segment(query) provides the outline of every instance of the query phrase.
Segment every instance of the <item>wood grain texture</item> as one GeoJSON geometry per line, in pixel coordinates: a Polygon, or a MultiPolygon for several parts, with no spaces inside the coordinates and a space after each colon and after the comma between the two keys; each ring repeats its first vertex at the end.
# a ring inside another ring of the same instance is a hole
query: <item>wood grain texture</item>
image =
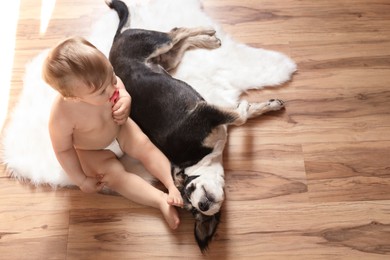
{"type": "MultiPolygon", "coordinates": [[[[207,254],[202,255],[196,245],[193,235],[193,218],[187,211],[180,211],[182,224],[177,231],[170,231],[158,210],[138,205],[121,197],[98,194],[87,195],[74,188],[53,190],[49,187],[36,187],[8,178],[4,166],[0,164],[0,259],[7,259],[272,259],[389,259],[390,253],[390,6],[387,0],[330,0],[326,1],[292,0],[281,1],[265,0],[204,0],[204,11],[221,24],[224,30],[236,40],[256,47],[281,51],[292,57],[299,65],[292,81],[278,87],[245,93],[244,99],[261,101],[276,97],[286,101],[286,109],[251,120],[245,126],[229,128],[229,138],[224,154],[224,163],[226,171],[226,200],[223,206],[221,224],[207,254]]],[[[103,1],[88,0],[82,1],[58,0],[47,31],[43,36],[39,34],[40,1],[21,0],[9,105],[11,111],[15,105],[22,88],[25,64],[44,49],[71,35],[87,35],[90,27],[107,9],[103,1]]]]}

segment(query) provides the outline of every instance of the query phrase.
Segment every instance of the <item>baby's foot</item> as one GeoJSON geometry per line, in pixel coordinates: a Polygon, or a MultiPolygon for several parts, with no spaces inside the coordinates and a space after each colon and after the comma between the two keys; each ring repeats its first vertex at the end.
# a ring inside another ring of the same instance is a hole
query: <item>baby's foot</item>
{"type": "Polygon", "coordinates": [[[174,206],[183,207],[183,199],[180,192],[176,187],[177,186],[173,186],[168,190],[169,192],[167,200],[168,204],[174,206]]]}
{"type": "Polygon", "coordinates": [[[164,198],[160,204],[160,209],[162,213],[170,228],[175,229],[179,226],[180,222],[179,216],[177,211],[174,206],[167,203],[166,202],[168,196],[169,195],[164,193],[164,198]]]}

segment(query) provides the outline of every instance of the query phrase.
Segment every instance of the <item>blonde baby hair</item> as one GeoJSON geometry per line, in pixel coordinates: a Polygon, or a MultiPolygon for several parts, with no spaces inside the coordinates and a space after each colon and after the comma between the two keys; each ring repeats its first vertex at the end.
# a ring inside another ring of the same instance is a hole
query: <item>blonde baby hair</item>
{"type": "Polygon", "coordinates": [[[61,42],[55,47],[50,52],[45,60],[43,65],[42,76],[44,80],[64,97],[73,97],[73,89],[75,88],[81,83],[91,88],[92,91],[97,91],[111,78],[113,71],[111,64],[102,52],[98,50],[95,46],[83,38],[81,37],[71,37],[61,42]]]}

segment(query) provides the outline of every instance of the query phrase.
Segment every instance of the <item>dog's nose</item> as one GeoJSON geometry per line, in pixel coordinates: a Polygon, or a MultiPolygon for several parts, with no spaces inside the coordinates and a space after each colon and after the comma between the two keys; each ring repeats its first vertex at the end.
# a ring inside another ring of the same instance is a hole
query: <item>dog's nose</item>
{"type": "Polygon", "coordinates": [[[201,211],[207,211],[209,208],[209,204],[206,200],[206,202],[202,202],[202,201],[198,203],[198,206],[201,211]]]}

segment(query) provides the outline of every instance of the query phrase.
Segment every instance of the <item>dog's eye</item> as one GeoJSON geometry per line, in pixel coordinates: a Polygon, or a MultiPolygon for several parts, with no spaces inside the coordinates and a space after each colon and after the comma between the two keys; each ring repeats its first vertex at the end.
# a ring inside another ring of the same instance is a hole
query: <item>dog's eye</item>
{"type": "Polygon", "coordinates": [[[193,192],[196,188],[195,184],[190,184],[185,190],[185,195],[189,198],[193,192]]]}
{"type": "Polygon", "coordinates": [[[202,188],[205,194],[206,199],[210,202],[215,202],[215,198],[212,194],[208,193],[205,187],[203,185],[202,188]]]}
{"type": "Polygon", "coordinates": [[[189,191],[192,193],[196,188],[195,184],[191,184],[189,188],[189,191]]]}

